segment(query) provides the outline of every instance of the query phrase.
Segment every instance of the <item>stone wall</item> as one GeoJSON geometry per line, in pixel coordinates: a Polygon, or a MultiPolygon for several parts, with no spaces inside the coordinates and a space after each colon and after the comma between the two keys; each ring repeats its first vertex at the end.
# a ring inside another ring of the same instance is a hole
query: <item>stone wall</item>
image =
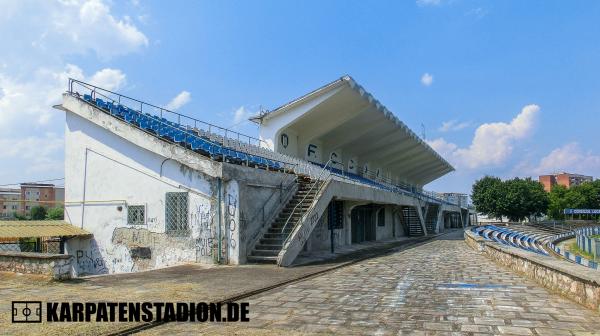
{"type": "Polygon", "coordinates": [[[22,252],[0,252],[0,271],[4,271],[31,274],[38,274],[47,276],[57,280],[71,279],[73,257],[69,255],[22,252]]]}
{"type": "Polygon", "coordinates": [[[533,280],[550,290],[560,294],[595,311],[600,313],[600,272],[590,269],[562,260],[525,251],[502,246],[494,242],[487,241],[469,231],[465,231],[465,241],[469,246],[485,255],[493,261],[533,280]]]}

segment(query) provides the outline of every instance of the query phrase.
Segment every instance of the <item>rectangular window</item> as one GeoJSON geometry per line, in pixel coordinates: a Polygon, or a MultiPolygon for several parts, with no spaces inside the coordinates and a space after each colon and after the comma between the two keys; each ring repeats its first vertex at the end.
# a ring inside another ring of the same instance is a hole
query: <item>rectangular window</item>
{"type": "Polygon", "coordinates": [[[143,205],[131,205],[127,207],[128,215],[128,224],[131,225],[144,225],[145,223],[145,206],[143,205]]]}
{"type": "Polygon", "coordinates": [[[189,234],[188,221],[188,192],[166,192],[165,212],[166,232],[171,234],[184,236],[189,234]]]}

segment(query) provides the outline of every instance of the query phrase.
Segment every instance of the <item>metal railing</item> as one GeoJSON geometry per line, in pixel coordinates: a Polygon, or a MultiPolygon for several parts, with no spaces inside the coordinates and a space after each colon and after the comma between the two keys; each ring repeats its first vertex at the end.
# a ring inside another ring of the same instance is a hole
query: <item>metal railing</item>
{"type": "Polygon", "coordinates": [[[171,121],[179,124],[188,121],[190,126],[193,124],[194,129],[204,125],[209,133],[215,132],[217,135],[221,135],[223,138],[236,139],[241,142],[247,143],[251,145],[255,144],[260,147],[267,144],[263,140],[244,134],[216,125],[182,114],[127,96],[81,81],[69,77],[69,87],[68,91],[70,94],[79,93],[76,89],[80,87],[89,91],[93,100],[99,95],[115,103],[127,105],[127,102],[134,103],[130,106],[139,105],[139,113],[148,113],[155,112],[154,114],[171,121]]]}
{"type": "Polygon", "coordinates": [[[267,200],[263,204],[253,215],[248,222],[252,223],[260,218],[260,227],[263,228],[272,218],[279,214],[272,211],[270,211],[271,215],[267,217],[265,216],[267,212],[266,210],[267,206],[273,199],[274,195],[279,194],[279,202],[276,204],[281,204],[288,198],[290,194],[294,189],[293,187],[296,183],[296,175],[290,175],[283,180],[280,184],[279,192],[273,192],[267,200]]]}
{"type": "MultiPolygon", "coordinates": [[[[166,119],[167,113],[178,115],[177,122],[182,127],[186,126],[185,135],[185,142],[190,138],[202,138],[201,131],[198,127],[198,123],[208,125],[208,133],[206,136],[211,140],[204,140],[210,143],[250,155],[279,163],[287,172],[301,173],[307,170],[307,168],[298,169],[299,163],[289,157],[282,154],[276,153],[260,146],[262,140],[236,132],[208,123],[147,103],[86,83],[70,78],[68,94],[81,98],[81,93],[75,88],[80,87],[90,91],[90,95],[93,101],[99,96],[115,104],[121,104],[128,99],[140,104],[140,111],[130,109],[131,112],[141,116],[148,112],[149,107],[155,109],[159,109],[160,117],[165,120],[152,120],[164,126],[175,127],[168,122],[176,122],[166,119]],[[181,125],[181,117],[187,118],[195,121],[193,129],[190,125],[181,125]],[[224,135],[212,133],[215,129],[224,130],[224,135]],[[237,144],[235,139],[230,138],[231,133],[238,136],[237,144]],[[240,137],[244,137],[248,138],[248,143],[240,141],[240,137]],[[259,141],[259,146],[253,143],[259,141]],[[142,108],[146,106],[145,112],[142,108]]],[[[248,165],[249,160],[245,161],[248,165]]]]}
{"type": "MultiPolygon", "coordinates": [[[[132,110],[140,115],[147,113],[157,115],[166,120],[184,126],[182,122],[190,122],[186,125],[191,137],[200,136],[196,132],[201,129],[206,129],[209,135],[210,141],[243,153],[263,158],[280,163],[287,169],[297,174],[304,174],[313,178],[318,177],[317,173],[321,167],[307,161],[269,150],[266,142],[260,139],[225,128],[191,117],[130,97],[69,77],[68,93],[80,98],[81,94],[78,89],[81,89],[84,93],[88,92],[93,100],[100,96],[107,100],[120,105],[130,103],[134,106],[139,104],[139,111],[132,110]]],[[[377,175],[374,171],[367,170],[356,174],[394,189],[400,189],[416,196],[432,199],[436,201],[454,205],[461,205],[441,198],[437,193],[423,190],[411,185],[399,181],[395,182],[390,178],[377,175]]],[[[167,122],[157,121],[164,125],[171,126],[167,122]]],[[[346,176],[335,174],[346,178],[346,176]]]]}
{"type": "MultiPolygon", "coordinates": [[[[288,225],[291,219],[294,215],[299,206],[303,205],[310,194],[316,185],[319,185],[315,193],[315,197],[317,196],[322,186],[326,183],[322,182],[321,183],[322,175],[325,171],[329,173],[328,178],[330,178],[331,172],[326,167],[332,162],[331,158],[323,167],[320,172],[319,175],[312,184],[310,188],[302,199],[293,209],[287,219],[281,231],[283,233],[288,225]]],[[[300,217],[296,223],[294,227],[301,221],[304,214],[300,206],[300,214],[299,212],[300,217]]],[[[288,239],[285,239],[284,246],[288,239]]],[[[291,234],[287,237],[291,236],[291,234]]]]}

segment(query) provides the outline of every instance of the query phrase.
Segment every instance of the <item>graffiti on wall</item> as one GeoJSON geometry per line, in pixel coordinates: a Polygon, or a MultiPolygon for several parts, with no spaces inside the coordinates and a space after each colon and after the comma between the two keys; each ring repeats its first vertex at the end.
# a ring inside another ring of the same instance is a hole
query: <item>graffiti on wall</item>
{"type": "Polygon", "coordinates": [[[85,274],[101,274],[108,273],[108,269],[107,269],[101,254],[97,247],[87,250],[76,250],[75,256],[75,260],[80,273],[85,274]]]}

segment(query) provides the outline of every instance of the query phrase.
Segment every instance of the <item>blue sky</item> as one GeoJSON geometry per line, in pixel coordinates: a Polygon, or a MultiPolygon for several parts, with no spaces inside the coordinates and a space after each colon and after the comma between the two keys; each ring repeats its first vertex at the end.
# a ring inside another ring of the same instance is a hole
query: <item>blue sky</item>
{"type": "Polygon", "coordinates": [[[75,76],[160,105],[172,104],[179,112],[224,126],[229,126],[255,136],[257,127],[242,120],[262,107],[271,109],[348,73],[419,135],[424,124],[427,141],[458,169],[426,187],[438,191],[469,191],[473,181],[486,174],[503,177],[530,176],[561,170],[600,176],[600,151],[597,147],[600,93],[600,1],[500,1],[434,0],[365,2],[351,1],[175,1],[97,1],[5,1],[0,16],[0,35],[8,47],[0,50],[0,143],[5,150],[0,168],[0,184],[64,177],[64,114],[50,107],[59,102],[69,76],[75,76]]]}

